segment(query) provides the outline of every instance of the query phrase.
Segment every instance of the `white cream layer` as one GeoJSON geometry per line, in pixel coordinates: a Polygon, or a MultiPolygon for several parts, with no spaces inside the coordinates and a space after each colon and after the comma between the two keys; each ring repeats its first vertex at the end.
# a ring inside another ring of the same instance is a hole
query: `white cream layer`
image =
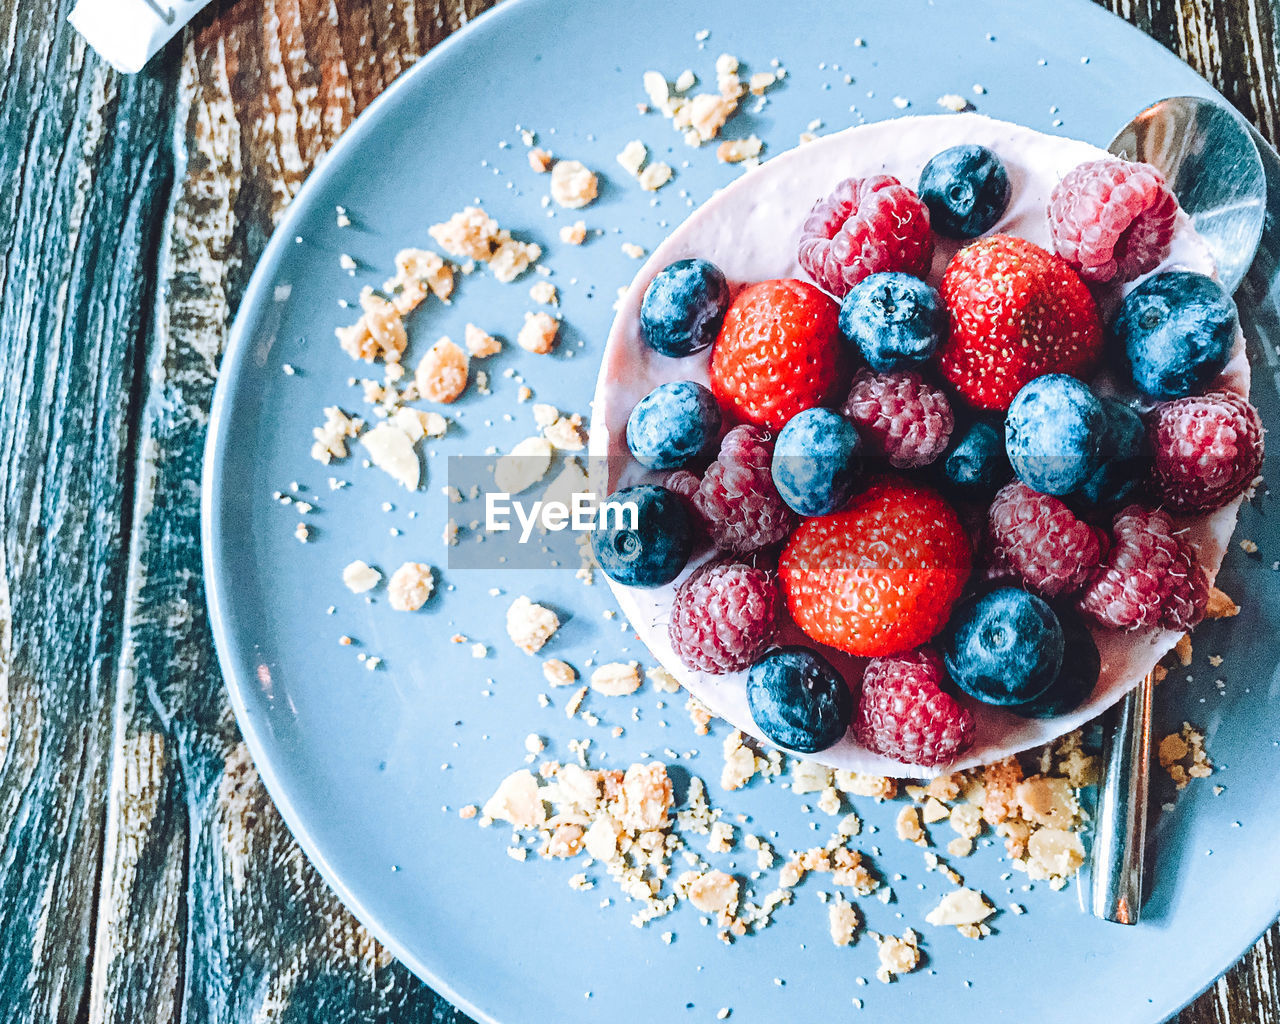
{"type": "MultiPolygon", "coordinates": [[[[659,270],[675,260],[697,256],[721,267],[735,289],[748,282],[785,277],[808,279],[795,260],[799,229],[812,204],[845,178],[889,173],[914,189],[925,163],[937,152],[959,143],[979,143],[997,152],[1008,170],[1011,187],[1010,207],[993,231],[1009,233],[1052,248],[1045,211],[1052,188],[1075,165],[1107,155],[1095,146],[972,114],[901,118],[848,129],[779,155],[724,189],[699,208],[652,253],[623,298],[607,342],[593,407],[589,453],[610,456],[608,491],[653,477],[628,458],[625,424],[634,404],[659,383],[685,379],[708,383],[709,351],[679,361],[662,356],[645,347],[638,332],[639,305],[646,286],[659,270]]],[[[1076,711],[1048,721],[1026,720],[984,705],[976,708],[977,738],[971,751],[945,771],[983,764],[1048,741],[1081,725],[1114,703],[1137,683],[1176,642],[1179,634],[1161,629],[1120,633],[1094,629],[1102,659],[1101,677],[1091,699],[1076,711]]],[[[680,581],[715,552],[701,550],[675,583],[658,589],[631,588],[609,581],[619,605],[655,657],[699,700],[745,733],[762,738],[751,719],[745,692],[746,672],[717,676],[688,670],[671,649],[667,633],[671,604],[680,581]]],[[[1216,575],[1237,519],[1239,500],[1213,514],[1181,520],[1210,578],[1216,575]]],[[[903,764],[865,750],[850,735],[811,759],[841,769],[903,777],[927,777],[939,771],[903,764]]],[[[1210,274],[1215,272],[1210,252],[1181,213],[1169,256],[1160,269],[1177,266],[1210,274]]],[[[1237,337],[1233,358],[1216,385],[1248,395],[1249,373],[1242,336],[1237,337]]],[[[859,673],[859,661],[808,640],[789,622],[780,640],[814,646],[854,680],[859,673]]],[[[939,238],[929,282],[936,286],[959,244],[939,238]]],[[[1107,318],[1123,291],[1101,297],[1107,318]]]]}

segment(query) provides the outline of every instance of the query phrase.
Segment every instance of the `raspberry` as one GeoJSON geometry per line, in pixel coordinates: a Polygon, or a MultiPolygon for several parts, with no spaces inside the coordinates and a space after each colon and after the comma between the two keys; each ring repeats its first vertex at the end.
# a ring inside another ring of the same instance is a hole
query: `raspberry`
{"type": "Polygon", "coordinates": [[[1079,610],[1102,625],[1123,629],[1157,626],[1172,630],[1188,630],[1203,617],[1209,591],[1208,579],[1193,552],[1176,531],[1170,517],[1162,511],[1130,505],[1117,514],[1113,522],[1111,550],[1091,578],[1079,600],[1079,610]]]}
{"type": "Polygon", "coordinates": [[[842,411],[857,427],[860,435],[871,453],[886,457],[890,465],[897,468],[918,468],[933,462],[945,450],[954,426],[953,412],[944,392],[923,380],[915,371],[901,371],[879,374],[863,369],[856,374],[842,411]]]}
{"type": "Polygon", "coordinates": [[[852,368],[838,329],[839,306],[809,282],[791,279],[762,281],[744,288],[733,301],[712,351],[710,371],[712,391],[723,408],[742,420],[779,431],[794,415],[808,408],[832,404],[842,394],[852,368]]]}
{"type": "Polygon", "coordinates": [[[1055,248],[1088,282],[1130,281],[1156,268],[1167,254],[1178,209],[1177,201],[1161,174],[1152,166],[1109,157],[1081,164],[1066,174],[1051,193],[1048,215],[1055,248]]]}
{"type": "Polygon", "coordinates": [[[950,317],[951,331],[936,355],[941,376],[970,404],[981,409],[1006,411],[1018,391],[1035,377],[1057,372],[1088,380],[1102,355],[1103,335],[1096,302],[1076,271],[1061,258],[1022,238],[995,234],[966,246],[951,260],[944,275],[941,292],[950,317]]]}
{"type": "Polygon", "coordinates": [[[700,521],[715,545],[722,550],[742,554],[758,550],[784,539],[795,524],[796,517],[779,495],[772,480],[771,467],[773,445],[765,432],[748,425],[741,425],[729,431],[723,439],[717,460],[708,467],[692,499],[700,521]]]}
{"type": "Polygon", "coordinates": [[[1083,522],[1058,498],[1038,493],[1019,481],[1007,485],[996,495],[988,512],[988,568],[1008,569],[1030,589],[1046,597],[1056,597],[1079,589],[1099,565],[1103,552],[1098,536],[1090,525],[1083,522]]]}
{"type": "Polygon", "coordinates": [[[691,511],[694,507],[692,503],[693,496],[697,491],[701,481],[697,474],[687,469],[679,469],[668,474],[664,483],[665,487],[684,500],[691,511]]]}
{"type": "Polygon", "coordinates": [[[972,559],[968,538],[954,509],[932,489],[894,477],[883,477],[853,497],[843,511],[802,521],[788,543],[779,561],[779,574],[791,617],[807,635],[821,643],[862,657],[903,653],[931,639],[945,623],[968,578],[972,559]]]}
{"type": "Polygon", "coordinates": [[[866,666],[854,726],[855,738],[870,750],[909,764],[932,766],[949,764],[972,746],[975,736],[975,723],[972,712],[943,689],[947,679],[941,658],[931,648],[921,647],[901,656],[872,658],[866,666]]]}
{"type": "Polygon", "coordinates": [[[673,649],[685,665],[694,670],[719,674],[745,669],[762,653],[774,634],[779,599],[774,581],[766,570],[731,561],[717,561],[702,566],[680,585],[675,598],[669,626],[669,636],[673,649]]]}
{"type": "Polygon", "coordinates": [[[1220,508],[1245,491],[1258,474],[1263,456],[1263,430],[1258,412],[1248,401],[1231,392],[1215,392],[1183,398],[1157,406],[1149,418],[1148,432],[1154,454],[1152,487],[1160,502],[1177,511],[1205,511],[1220,508]]]}
{"type": "Polygon", "coordinates": [[[934,245],[928,209],[915,193],[893,177],[883,175],[864,178],[850,178],[840,182],[830,194],[816,203],[802,226],[798,252],[799,263],[821,287],[839,298],[870,274],[883,271],[897,271],[923,278],[930,270],[934,245]]]}

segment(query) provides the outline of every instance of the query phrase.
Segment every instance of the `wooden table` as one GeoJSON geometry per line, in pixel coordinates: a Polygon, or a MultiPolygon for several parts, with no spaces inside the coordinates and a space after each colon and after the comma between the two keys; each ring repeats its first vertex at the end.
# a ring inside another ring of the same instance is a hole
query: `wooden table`
{"type": "MultiPolygon", "coordinates": [[[[7,1023],[203,1021],[455,1022],[465,1020],[399,965],[344,910],[294,844],[260,782],[227,705],[211,642],[199,570],[198,481],[207,415],[224,338],[251,270],[277,218],[321,154],[380,91],[444,36],[491,5],[490,0],[220,0],[138,77],[117,76],[66,25],[69,0],[0,0],[0,239],[0,876],[0,1008],[7,1023]]],[[[1107,0],[1105,4],[1196,66],[1273,140],[1280,138],[1280,16],[1266,0],[1107,0]]],[[[1280,1022],[1275,992],[1280,929],[1276,928],[1179,1019],[1184,1024],[1280,1022]]]]}

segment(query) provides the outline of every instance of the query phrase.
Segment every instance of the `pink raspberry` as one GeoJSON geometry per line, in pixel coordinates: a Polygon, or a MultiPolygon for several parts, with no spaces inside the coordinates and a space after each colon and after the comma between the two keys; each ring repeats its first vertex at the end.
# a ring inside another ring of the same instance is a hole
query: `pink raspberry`
{"type": "Polygon", "coordinates": [[[1009,571],[1031,589],[1046,597],[1056,597],[1079,589],[1099,565],[1104,551],[1094,528],[1078,519],[1065,503],[1055,497],[1038,493],[1019,481],[1013,481],[997,493],[988,512],[988,533],[989,567],[998,567],[997,571],[1009,571]]]}
{"type": "Polygon", "coordinates": [[[943,391],[927,382],[915,371],[897,371],[880,375],[864,368],[856,374],[842,412],[855,424],[870,453],[886,457],[890,465],[897,468],[919,468],[932,462],[945,450],[954,426],[954,413],[943,391]]]}
{"type": "Polygon", "coordinates": [[[1167,254],[1178,209],[1177,200],[1160,174],[1153,166],[1108,157],[1082,164],[1067,173],[1051,193],[1048,215],[1053,241],[1058,253],[1076,268],[1083,279],[1092,282],[1128,281],[1156,268],[1167,254]]]}
{"type": "Polygon", "coordinates": [[[884,271],[899,271],[923,278],[931,267],[934,244],[928,209],[915,193],[893,177],[882,175],[842,180],[829,195],[815,204],[802,226],[797,260],[820,287],[840,298],[869,274],[884,271]]]}
{"type": "Polygon", "coordinates": [[[698,522],[698,514],[693,499],[699,488],[701,480],[696,473],[686,469],[678,469],[668,474],[663,485],[678,496],[691,516],[694,523],[698,522]]]}
{"type": "Polygon", "coordinates": [[[906,763],[930,766],[949,764],[971,747],[975,736],[975,722],[971,711],[943,689],[947,677],[941,658],[930,647],[921,647],[902,655],[869,659],[865,670],[854,725],[855,737],[868,749],[906,763]]]}
{"type": "Polygon", "coordinates": [[[1208,511],[1224,506],[1247,489],[1260,470],[1264,448],[1262,424],[1257,410],[1243,398],[1232,392],[1212,392],[1204,395],[1181,398],[1158,406],[1149,417],[1148,432],[1154,454],[1152,484],[1156,496],[1165,505],[1177,511],[1208,511]]]}
{"type": "Polygon", "coordinates": [[[750,425],[741,425],[729,431],[723,439],[717,460],[708,467],[692,500],[700,521],[715,545],[722,550],[742,554],[753,552],[784,539],[796,525],[796,517],[777,492],[771,473],[773,444],[764,430],[750,425]]]}
{"type": "Polygon", "coordinates": [[[773,576],[764,569],[729,560],[706,563],[688,577],[678,589],[672,610],[668,633],[673,649],[685,665],[694,670],[715,674],[721,674],[745,669],[761,654],[774,635],[779,601],[773,576]]]}
{"type": "Polygon", "coordinates": [[[1098,623],[1122,630],[1158,626],[1172,630],[1188,630],[1203,617],[1209,591],[1208,579],[1194,552],[1176,531],[1170,517],[1162,511],[1131,505],[1119,512],[1113,521],[1111,550],[1093,574],[1078,602],[1080,609],[1098,623]]]}

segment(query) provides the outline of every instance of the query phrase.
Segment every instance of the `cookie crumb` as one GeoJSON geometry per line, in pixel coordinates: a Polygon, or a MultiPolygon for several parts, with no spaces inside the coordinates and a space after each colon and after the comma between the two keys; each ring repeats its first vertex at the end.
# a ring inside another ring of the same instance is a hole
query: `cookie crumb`
{"type": "Polygon", "coordinates": [[[550,191],[551,197],[559,206],[570,209],[578,209],[586,206],[596,199],[598,192],[598,177],[578,160],[563,160],[556,163],[551,172],[550,191]]]}
{"type": "Polygon", "coordinates": [[[560,322],[545,312],[526,312],[524,324],[518,333],[517,342],[522,349],[537,354],[545,354],[550,352],[555,343],[560,326],[560,322]]]}
{"type": "Polygon", "coordinates": [[[574,245],[580,245],[585,241],[586,235],[586,229],[585,224],[582,220],[578,220],[571,225],[566,225],[560,228],[559,233],[560,240],[564,243],[574,245]]]}
{"type": "Polygon", "coordinates": [[[590,688],[606,696],[625,696],[633,693],[641,686],[641,678],[637,661],[615,662],[603,665],[594,670],[590,679],[590,688]]]}
{"type": "Polygon", "coordinates": [[[393,610],[410,612],[419,610],[430,597],[434,589],[434,579],[433,570],[430,565],[419,562],[404,562],[392,575],[388,583],[388,601],[393,610]]]}
{"type": "Polygon", "coordinates": [[[558,617],[554,611],[531,601],[526,595],[521,595],[509,606],[506,616],[506,627],[508,635],[515,645],[527,654],[532,655],[538,652],[558,629],[560,625],[558,617]]]}

